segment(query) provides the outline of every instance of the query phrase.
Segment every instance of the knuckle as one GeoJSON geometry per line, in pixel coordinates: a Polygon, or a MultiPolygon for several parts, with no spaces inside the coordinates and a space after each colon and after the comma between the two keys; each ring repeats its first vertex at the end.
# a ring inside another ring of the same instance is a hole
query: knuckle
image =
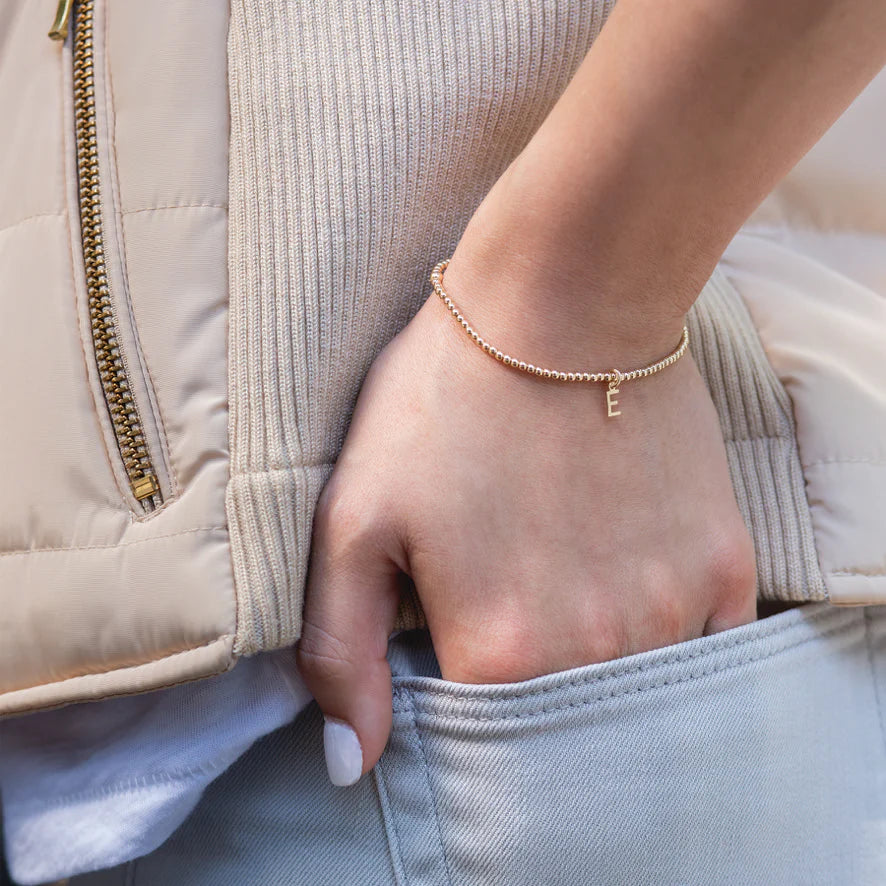
{"type": "Polygon", "coordinates": [[[474,632],[447,642],[445,652],[447,663],[455,667],[449,670],[460,682],[479,684],[505,684],[527,680],[557,671],[620,658],[627,652],[628,630],[625,620],[614,613],[601,611],[597,613],[585,613],[577,620],[575,630],[566,633],[540,630],[537,624],[527,619],[518,623],[511,620],[498,622],[492,630],[484,631],[482,637],[474,632]]]}
{"type": "Polygon", "coordinates": [[[711,544],[708,563],[709,580],[719,600],[732,602],[739,607],[744,607],[748,599],[755,597],[757,576],[754,548],[748,533],[742,525],[741,531],[735,531],[711,544]]]}
{"type": "Polygon", "coordinates": [[[467,677],[466,682],[479,683],[507,683],[516,682],[533,676],[533,664],[530,652],[531,646],[519,639],[519,631],[507,636],[497,637],[492,641],[477,645],[473,654],[465,660],[464,671],[467,677]]]}
{"type": "Polygon", "coordinates": [[[326,536],[340,525],[347,525],[351,517],[351,512],[355,509],[343,492],[341,483],[337,474],[333,473],[322,490],[316,505],[314,517],[314,529],[326,536]]]}
{"type": "Polygon", "coordinates": [[[671,640],[675,640],[683,636],[688,622],[688,602],[685,598],[685,594],[681,596],[672,590],[665,592],[659,592],[655,599],[653,610],[654,627],[660,636],[671,640]]]}
{"type": "Polygon", "coordinates": [[[519,665],[497,658],[493,654],[476,661],[470,660],[463,661],[459,667],[458,678],[459,682],[470,684],[500,684],[517,682],[528,678],[527,671],[527,662],[523,661],[519,665]]]}
{"type": "Polygon", "coordinates": [[[536,675],[537,639],[528,625],[516,624],[513,619],[499,619],[495,625],[486,625],[490,629],[481,635],[475,630],[457,637],[450,638],[446,645],[447,658],[456,668],[459,681],[467,683],[511,683],[530,678],[536,675]]]}
{"type": "Polygon", "coordinates": [[[340,483],[330,480],[321,493],[316,506],[314,518],[314,533],[325,545],[343,555],[353,550],[362,549],[375,538],[379,525],[379,520],[376,508],[371,506],[364,500],[342,489],[340,483]]]}
{"type": "Polygon", "coordinates": [[[354,670],[354,663],[348,644],[331,633],[313,624],[306,623],[296,649],[296,659],[298,668],[301,674],[308,682],[334,680],[350,677],[354,670]]]}
{"type": "Polygon", "coordinates": [[[664,639],[673,640],[682,637],[690,616],[691,601],[686,578],[673,562],[662,558],[647,561],[644,565],[639,580],[640,599],[646,608],[648,627],[654,635],[664,639]]]}
{"type": "Polygon", "coordinates": [[[653,599],[676,599],[684,582],[677,567],[673,561],[664,557],[656,557],[645,560],[641,567],[638,583],[638,590],[653,599]]]}

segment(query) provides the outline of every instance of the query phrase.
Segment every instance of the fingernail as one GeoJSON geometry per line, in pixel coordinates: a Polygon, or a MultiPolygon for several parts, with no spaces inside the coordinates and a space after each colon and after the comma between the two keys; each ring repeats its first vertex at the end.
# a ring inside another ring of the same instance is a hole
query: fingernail
{"type": "Polygon", "coordinates": [[[324,742],[325,756],[329,778],[334,786],[348,786],[357,782],[361,776],[363,762],[362,751],[358,737],[354,730],[343,721],[325,717],[324,734],[324,742]]]}

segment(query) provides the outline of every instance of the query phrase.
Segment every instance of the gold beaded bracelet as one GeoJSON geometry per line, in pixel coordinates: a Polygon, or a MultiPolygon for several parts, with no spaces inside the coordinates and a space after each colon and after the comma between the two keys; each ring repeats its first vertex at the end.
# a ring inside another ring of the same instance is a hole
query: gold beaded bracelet
{"type": "Polygon", "coordinates": [[[571,382],[607,383],[606,398],[607,416],[611,418],[622,414],[613,408],[620,403],[614,397],[618,394],[621,383],[650,376],[673,364],[683,356],[688,348],[689,338],[688,328],[684,325],[679,344],[668,356],[648,366],[624,372],[614,368],[607,372],[566,372],[544,368],[517,359],[492,346],[475,331],[444,290],[442,281],[444,272],[450,261],[446,258],[435,266],[430,276],[430,281],[435,291],[452,315],[476,345],[488,354],[504,364],[518,370],[548,379],[571,382]]]}

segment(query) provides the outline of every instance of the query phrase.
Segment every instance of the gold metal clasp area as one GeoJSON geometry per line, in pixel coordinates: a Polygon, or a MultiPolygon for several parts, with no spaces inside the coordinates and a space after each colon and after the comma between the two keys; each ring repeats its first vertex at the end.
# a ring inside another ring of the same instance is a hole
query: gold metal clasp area
{"type": "Polygon", "coordinates": [[[51,28],[48,33],[49,38],[58,41],[63,41],[67,38],[69,26],[74,0],[59,0],[55,19],[51,28]]]}

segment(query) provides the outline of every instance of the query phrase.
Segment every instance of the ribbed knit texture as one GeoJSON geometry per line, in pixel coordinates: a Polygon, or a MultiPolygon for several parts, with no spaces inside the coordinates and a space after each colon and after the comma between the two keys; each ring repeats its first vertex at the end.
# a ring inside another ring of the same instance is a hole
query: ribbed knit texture
{"type": "Polygon", "coordinates": [[[609,3],[571,0],[495,0],[478,4],[436,0],[363,0],[343,4],[296,0],[233,0],[229,46],[231,94],[230,283],[231,442],[232,470],[228,506],[239,600],[237,648],[244,653],[290,643],[298,637],[313,509],[341,446],[362,379],[377,353],[409,320],[427,296],[429,268],[452,251],[472,213],[490,187],[539,126],[602,25],[609,3]]]}
{"type": "Polygon", "coordinates": [[[746,307],[723,273],[717,268],[689,313],[691,351],[707,384],[720,418],[736,500],[755,543],[760,597],[785,601],[824,600],[827,596],[817,557],[789,397],[770,365],[746,307]]]}
{"type": "MultiPolygon", "coordinates": [[[[298,639],[314,506],[340,449],[362,380],[377,353],[409,320],[428,295],[427,272],[441,258],[451,253],[472,213],[490,187],[539,126],[601,28],[612,0],[491,0],[478,4],[445,0],[358,0],[345,4],[295,0],[233,0],[229,44],[231,99],[230,253],[230,404],[232,473],[227,501],[238,598],[237,651],[244,654],[288,644],[298,639]]],[[[744,513],[753,526],[765,526],[761,573],[764,594],[783,597],[812,586],[803,530],[803,563],[798,566],[777,548],[774,503],[793,503],[783,520],[796,537],[798,476],[790,456],[790,415],[766,371],[754,333],[716,330],[725,299],[714,293],[708,310],[696,311],[694,328],[720,409],[749,416],[731,419],[730,456],[744,513]],[[762,403],[767,411],[760,418],[749,417],[762,403]],[[757,348],[744,354],[745,338],[757,348]]],[[[749,321],[730,317],[730,331],[749,321]]]]}

